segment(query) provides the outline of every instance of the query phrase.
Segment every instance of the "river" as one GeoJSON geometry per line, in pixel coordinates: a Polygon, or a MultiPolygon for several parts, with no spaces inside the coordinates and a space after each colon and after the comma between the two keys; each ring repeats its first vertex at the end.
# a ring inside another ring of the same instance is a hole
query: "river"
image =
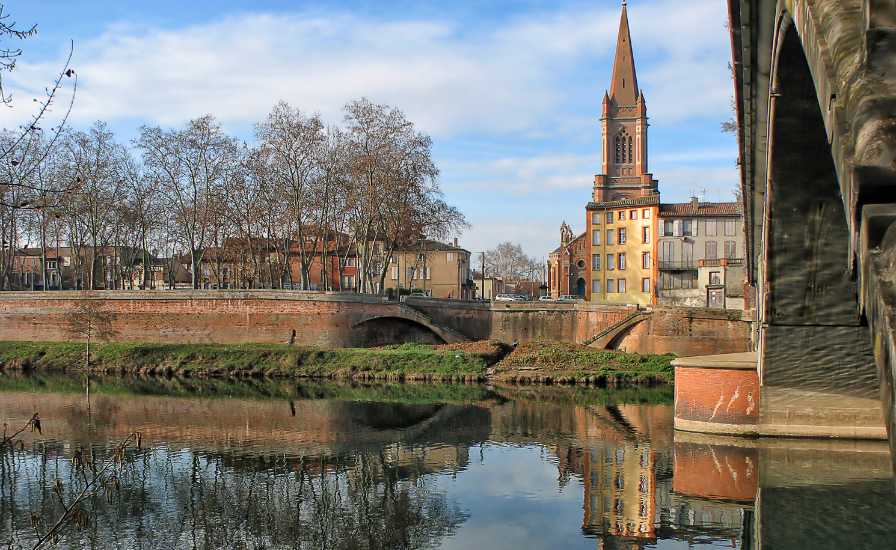
{"type": "Polygon", "coordinates": [[[86,393],[83,379],[56,376],[0,374],[0,419],[11,432],[39,412],[41,431],[26,429],[0,459],[0,546],[30,548],[70,506],[74,510],[58,534],[59,548],[436,548],[459,549],[616,548],[890,549],[896,525],[896,495],[889,450],[884,442],[745,439],[712,437],[673,431],[671,387],[607,390],[567,387],[489,387],[473,385],[347,385],[264,381],[234,382],[179,379],[94,377],[86,393]],[[93,491],[72,506],[79,491],[107,464],[93,491]],[[139,445],[132,439],[120,454],[114,449],[133,432],[140,432],[139,445]]]}

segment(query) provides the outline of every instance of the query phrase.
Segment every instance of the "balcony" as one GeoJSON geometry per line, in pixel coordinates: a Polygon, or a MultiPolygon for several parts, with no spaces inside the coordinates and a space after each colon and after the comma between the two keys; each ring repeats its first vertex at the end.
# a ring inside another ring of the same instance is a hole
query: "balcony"
{"type": "Polygon", "coordinates": [[[744,258],[719,258],[717,259],[703,259],[698,261],[699,267],[725,267],[744,266],[744,258]]]}
{"type": "Polygon", "coordinates": [[[692,259],[685,260],[659,260],[659,269],[668,271],[685,270],[693,270],[697,269],[697,263],[692,259]]]}

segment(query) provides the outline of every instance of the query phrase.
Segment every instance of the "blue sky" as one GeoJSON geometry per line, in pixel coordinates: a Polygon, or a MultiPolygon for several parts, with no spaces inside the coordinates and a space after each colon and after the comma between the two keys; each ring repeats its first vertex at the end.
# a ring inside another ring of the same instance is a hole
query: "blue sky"
{"type": "MultiPolygon", "coordinates": [[[[126,1],[12,0],[5,7],[21,25],[37,22],[40,36],[22,43],[25,51],[17,69],[3,84],[15,92],[13,108],[0,110],[0,126],[12,126],[32,108],[32,100],[52,78],[73,39],[80,84],[71,124],[80,128],[105,119],[124,141],[132,139],[141,124],[177,125],[208,112],[219,118],[228,130],[245,139],[252,139],[252,127],[280,98],[335,123],[341,121],[341,106],[359,96],[400,107],[418,126],[432,136],[445,197],[464,211],[473,226],[461,236],[461,243],[472,251],[485,250],[504,240],[519,241],[530,255],[541,258],[558,243],[560,222],[566,220],[578,231],[584,230],[584,209],[600,159],[599,124],[600,102],[609,82],[620,8],[619,0],[566,1],[316,2],[257,0],[126,1]]],[[[646,96],[650,121],[650,169],[659,180],[664,202],[685,200],[694,192],[707,200],[731,200],[737,180],[735,137],[720,133],[720,122],[730,117],[729,47],[724,0],[629,0],[629,14],[639,82],[646,96]]]]}

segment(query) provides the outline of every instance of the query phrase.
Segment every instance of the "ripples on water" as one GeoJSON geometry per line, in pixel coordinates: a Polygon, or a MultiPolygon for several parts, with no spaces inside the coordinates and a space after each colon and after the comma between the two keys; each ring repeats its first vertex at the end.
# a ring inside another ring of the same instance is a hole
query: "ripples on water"
{"type": "Polygon", "coordinates": [[[87,519],[62,531],[58,547],[73,548],[513,548],[761,548],[891,548],[895,509],[891,464],[885,444],[867,443],[752,441],[673,433],[670,388],[611,391],[576,388],[487,388],[480,386],[397,385],[355,386],[255,382],[245,384],[158,379],[104,378],[92,380],[89,402],[78,379],[10,376],[0,377],[0,421],[19,427],[37,410],[43,419],[43,434],[25,433],[22,450],[4,454],[0,463],[0,545],[27,548],[64,512],[53,485],[60,479],[67,503],[85,482],[70,460],[80,448],[102,465],[118,442],[137,430],[145,437],[141,448],[130,447],[115,479],[82,505],[87,519]]]}

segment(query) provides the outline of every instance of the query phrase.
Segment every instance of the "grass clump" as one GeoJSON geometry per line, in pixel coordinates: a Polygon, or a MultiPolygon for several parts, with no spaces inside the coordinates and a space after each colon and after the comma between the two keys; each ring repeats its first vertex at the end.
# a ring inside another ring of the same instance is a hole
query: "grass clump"
{"type": "Polygon", "coordinates": [[[515,382],[572,383],[587,383],[599,385],[630,383],[672,383],[674,376],[674,370],[670,362],[676,357],[672,354],[658,355],[646,355],[609,350],[602,350],[569,343],[537,341],[521,344],[496,366],[496,377],[500,380],[515,382]]]}

